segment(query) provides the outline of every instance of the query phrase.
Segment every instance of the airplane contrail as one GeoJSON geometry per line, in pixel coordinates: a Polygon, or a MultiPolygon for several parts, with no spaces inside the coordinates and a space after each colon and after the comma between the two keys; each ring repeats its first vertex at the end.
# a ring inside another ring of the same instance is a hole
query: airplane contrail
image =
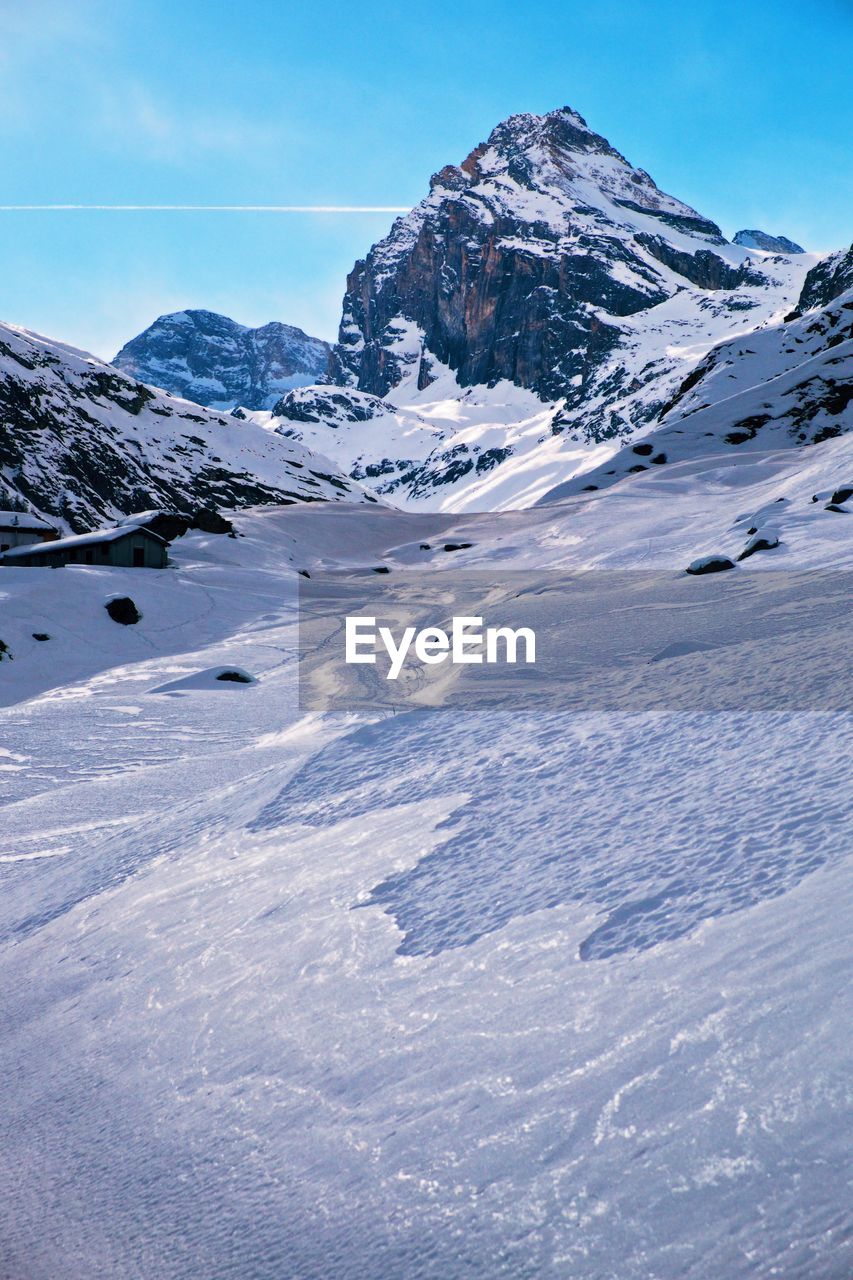
{"type": "Polygon", "coordinates": [[[310,213],[331,214],[408,213],[411,206],[377,206],[313,205],[202,205],[82,204],[20,204],[16,205],[0,205],[0,212],[75,211],[176,212],[228,212],[251,213],[310,213]]]}

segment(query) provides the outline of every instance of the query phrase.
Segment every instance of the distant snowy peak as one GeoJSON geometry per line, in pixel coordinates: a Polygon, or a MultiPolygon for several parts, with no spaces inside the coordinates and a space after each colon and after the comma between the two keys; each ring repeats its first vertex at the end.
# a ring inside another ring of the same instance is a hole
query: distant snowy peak
{"type": "Polygon", "coordinates": [[[83,532],[132,512],[154,508],[186,510],[202,507],[230,508],[269,503],[376,500],[325,458],[256,424],[156,391],[88,354],[21,329],[0,324],[0,507],[30,506],[74,532],[83,532]]]}
{"type": "Polygon", "coordinates": [[[732,240],[734,244],[747,248],[758,249],[766,252],[788,254],[801,254],[807,252],[803,247],[784,236],[772,236],[760,230],[753,229],[738,231],[732,240]]]}
{"type": "Polygon", "coordinates": [[[293,387],[313,383],[326,372],[331,346],[322,340],[305,334],[301,329],[276,321],[257,328],[248,328],[227,317],[205,310],[189,310],[160,316],[151,326],[124,346],[114,359],[114,365],[141,381],[209,407],[228,408],[238,404],[251,409],[269,409],[284,392],[293,387]]]}

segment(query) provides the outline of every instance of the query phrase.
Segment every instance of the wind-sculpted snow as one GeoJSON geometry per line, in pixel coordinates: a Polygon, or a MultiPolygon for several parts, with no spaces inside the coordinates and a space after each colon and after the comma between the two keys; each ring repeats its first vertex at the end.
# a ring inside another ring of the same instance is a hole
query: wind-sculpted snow
{"type": "Polygon", "coordinates": [[[468,944],[522,916],[574,901],[590,909],[601,921],[578,945],[582,959],[593,960],[674,940],[709,918],[742,910],[793,888],[806,875],[842,855],[852,793],[850,785],[838,785],[848,762],[850,721],[843,714],[828,735],[824,716],[584,717],[580,721],[557,714],[470,714],[454,710],[413,712],[359,730],[331,744],[297,773],[255,824],[257,830],[293,822],[332,831],[343,821],[372,811],[447,796],[453,812],[439,827],[440,846],[417,866],[377,884],[366,902],[391,912],[403,933],[400,954],[430,955],[468,944]]]}
{"type": "MultiPolygon", "coordinates": [[[[410,715],[301,715],[297,707],[295,571],[368,569],[483,564],[687,563],[718,544],[740,512],[764,508],[785,488],[774,556],[781,565],[851,563],[849,521],[809,500],[829,487],[846,458],[847,438],[814,445],[798,470],[788,450],[684,481],[657,478],[658,504],[636,495],[646,478],[572,506],[465,517],[330,504],[239,512],[236,540],[192,532],[175,544],[169,571],[0,569],[0,634],[13,657],[1,664],[0,839],[0,984],[4,993],[0,1061],[0,1273],[16,1280],[596,1280],[847,1279],[852,1267],[844,1171],[849,1151],[849,984],[844,983],[851,907],[847,870],[851,725],[844,692],[828,712],[623,716],[433,709],[410,715]],[[102,600],[131,590],[143,616],[137,627],[115,627],[102,600]],[[250,672],[257,684],[213,686],[222,668],[250,672]]],[[[655,672],[705,659],[706,650],[682,645],[656,653],[655,672]]],[[[813,616],[792,602],[787,632],[808,636],[813,616]]],[[[736,567],[746,583],[762,579],[762,554],[736,567]]]]}

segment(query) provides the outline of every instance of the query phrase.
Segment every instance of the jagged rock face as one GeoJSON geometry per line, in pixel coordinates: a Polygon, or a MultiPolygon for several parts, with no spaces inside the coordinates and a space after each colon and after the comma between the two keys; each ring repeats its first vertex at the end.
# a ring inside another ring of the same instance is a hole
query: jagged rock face
{"type": "Polygon", "coordinates": [[[290,388],[315,382],[327,369],[330,345],[286,324],[273,322],[256,329],[247,328],[224,316],[204,310],[191,310],[165,315],[122,348],[112,363],[133,377],[205,406],[226,408],[239,404],[250,409],[268,409],[290,388]]]}
{"type": "Polygon", "coordinates": [[[323,459],[301,446],[261,427],[157,392],[93,357],[23,330],[0,325],[0,506],[29,505],[80,533],[128,514],[157,507],[181,511],[197,507],[228,508],[268,503],[375,500],[323,459]]]}
{"type": "Polygon", "coordinates": [[[449,366],[463,386],[507,379],[550,400],[566,395],[577,402],[594,371],[620,341],[619,319],[652,309],[690,283],[703,290],[733,290],[763,279],[740,260],[733,263],[714,251],[726,244],[716,224],[659,190],[647,173],[636,169],[567,107],[540,117],[522,114],[503,123],[458,166],[448,165],[432,178],[430,195],[392,230],[349,275],[338,342],[330,366],[330,378],[384,397],[404,381],[425,388],[432,378],[434,361],[449,366]]]}
{"type": "Polygon", "coordinates": [[[847,291],[853,288],[853,245],[847,250],[842,250],[822,260],[807,274],[796,308],[796,313],[800,314],[813,308],[826,306],[847,291]]]}
{"type": "Polygon", "coordinates": [[[733,243],[743,247],[757,249],[772,253],[795,254],[804,254],[806,249],[784,236],[772,236],[760,230],[752,229],[745,229],[737,232],[733,239],[733,243]]]}

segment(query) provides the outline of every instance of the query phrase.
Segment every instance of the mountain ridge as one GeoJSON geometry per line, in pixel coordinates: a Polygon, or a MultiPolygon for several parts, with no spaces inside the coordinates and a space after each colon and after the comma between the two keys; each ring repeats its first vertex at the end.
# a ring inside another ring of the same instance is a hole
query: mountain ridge
{"type": "Polygon", "coordinates": [[[25,505],[74,532],[83,532],[133,512],[161,506],[180,510],[206,506],[230,508],[257,504],[376,499],[327,459],[256,425],[153,389],[87,353],[13,326],[0,325],[0,506],[25,505]]]}

